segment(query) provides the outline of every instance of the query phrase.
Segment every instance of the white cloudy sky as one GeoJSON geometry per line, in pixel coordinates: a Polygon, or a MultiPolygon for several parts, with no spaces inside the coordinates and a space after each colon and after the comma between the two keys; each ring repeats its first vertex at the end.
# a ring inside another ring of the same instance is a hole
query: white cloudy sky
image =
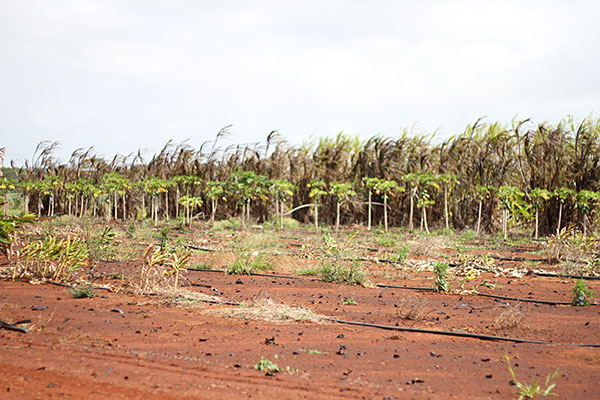
{"type": "Polygon", "coordinates": [[[300,143],[312,135],[359,134],[364,138],[380,133],[393,138],[406,128],[443,137],[462,132],[467,124],[482,116],[509,124],[514,116],[553,123],[568,114],[580,119],[600,110],[600,2],[592,0],[447,1],[274,0],[270,1],[134,0],[0,0],[0,145],[8,148],[7,159],[30,159],[37,143],[43,140],[60,141],[63,161],[77,147],[94,146],[98,154],[130,153],[140,148],[158,150],[167,140],[186,141],[196,147],[214,136],[224,125],[233,124],[231,142],[263,141],[271,130],[277,130],[292,143],[300,143]]]}

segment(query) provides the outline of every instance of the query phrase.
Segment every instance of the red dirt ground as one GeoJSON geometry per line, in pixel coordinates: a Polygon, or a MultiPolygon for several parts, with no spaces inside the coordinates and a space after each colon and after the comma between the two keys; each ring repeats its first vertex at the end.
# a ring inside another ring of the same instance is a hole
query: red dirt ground
{"type": "MultiPolygon", "coordinates": [[[[231,301],[247,301],[268,297],[276,303],[305,306],[317,314],[339,319],[406,327],[459,331],[562,343],[558,345],[525,344],[395,331],[325,322],[293,322],[277,323],[218,316],[212,310],[231,307],[222,305],[166,305],[152,297],[141,297],[99,290],[100,298],[74,299],[63,287],[0,280],[0,319],[6,322],[31,319],[29,334],[0,330],[0,399],[84,398],[89,399],[220,399],[270,398],[291,399],[502,399],[517,398],[504,356],[509,354],[520,382],[542,381],[558,367],[564,372],[553,390],[563,398],[600,398],[600,348],[573,346],[580,343],[600,344],[600,306],[578,307],[523,303],[518,304],[526,317],[516,328],[500,330],[495,319],[507,308],[505,302],[473,295],[441,294],[422,291],[322,283],[309,278],[294,280],[255,276],[234,276],[204,271],[188,271],[186,281],[211,287],[195,286],[186,288],[231,301]],[[425,320],[413,321],[400,317],[403,299],[417,299],[427,313],[425,320]],[[262,357],[277,363],[283,371],[269,377],[254,367],[262,357]],[[345,298],[354,299],[358,305],[342,305],[345,298]]],[[[507,278],[482,275],[497,287],[485,291],[498,295],[569,302],[574,280],[542,277],[507,278]]],[[[432,273],[410,274],[410,280],[379,280],[387,285],[432,286],[432,273]]],[[[130,271],[132,264],[99,264],[97,271],[130,271]]],[[[600,293],[600,282],[592,281],[587,284],[600,293]]]]}

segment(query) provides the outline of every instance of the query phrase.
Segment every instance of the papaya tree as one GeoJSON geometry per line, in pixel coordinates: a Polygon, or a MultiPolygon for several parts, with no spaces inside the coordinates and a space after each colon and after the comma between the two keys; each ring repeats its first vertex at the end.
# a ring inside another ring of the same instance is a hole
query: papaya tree
{"type": "Polygon", "coordinates": [[[210,223],[214,224],[218,203],[219,198],[221,198],[225,193],[225,182],[217,181],[207,181],[205,189],[205,194],[207,198],[211,201],[211,212],[210,223]]]}
{"type": "Polygon", "coordinates": [[[449,194],[454,188],[457,182],[458,176],[451,174],[441,174],[437,176],[437,181],[440,182],[443,189],[444,195],[444,210],[445,228],[450,230],[449,223],[448,198],[449,194]]]}
{"type": "Polygon", "coordinates": [[[346,183],[332,182],[330,185],[330,194],[334,195],[336,199],[336,231],[340,230],[339,229],[340,219],[340,207],[343,202],[347,200],[348,197],[357,194],[352,188],[352,184],[346,183]]]}
{"type": "Polygon", "coordinates": [[[375,184],[374,188],[375,194],[383,194],[384,206],[384,229],[387,234],[388,230],[388,200],[390,196],[394,190],[404,191],[404,188],[400,188],[397,182],[393,180],[387,180],[381,179],[375,184]]]}
{"type": "Polygon", "coordinates": [[[4,198],[4,203],[3,212],[4,218],[8,218],[9,206],[9,200],[8,193],[12,191],[16,188],[16,181],[10,178],[2,176],[0,179],[0,194],[2,194],[4,198]]]}
{"type": "Polygon", "coordinates": [[[314,218],[315,229],[318,229],[318,208],[320,205],[320,201],[323,195],[327,195],[327,191],[325,190],[326,186],[324,180],[314,179],[306,186],[310,189],[309,193],[309,197],[315,200],[314,206],[315,220],[314,218]]]}
{"type": "Polygon", "coordinates": [[[588,216],[595,206],[600,200],[600,194],[589,190],[582,190],[576,193],[576,201],[575,206],[579,211],[581,213],[582,217],[583,230],[584,236],[587,235],[588,216]]]}
{"type": "Polygon", "coordinates": [[[380,180],[379,178],[366,177],[362,177],[364,178],[362,179],[366,186],[368,191],[368,225],[367,230],[369,231],[371,230],[372,222],[372,192],[375,186],[380,180]]]}
{"type": "Polygon", "coordinates": [[[260,199],[265,201],[269,179],[264,175],[258,174],[253,171],[245,171],[239,172],[235,171],[232,175],[229,187],[235,197],[237,197],[238,201],[242,206],[242,226],[245,227],[247,222],[250,220],[250,205],[252,200],[260,199]]]}
{"type": "Polygon", "coordinates": [[[413,230],[414,226],[413,222],[414,210],[414,199],[416,196],[418,189],[419,189],[420,179],[419,180],[421,174],[417,173],[409,173],[401,177],[403,181],[408,184],[410,208],[409,209],[409,230],[413,230]]]}
{"type": "Polygon", "coordinates": [[[126,220],[126,192],[131,186],[129,179],[117,172],[110,172],[112,173],[107,173],[102,176],[103,188],[109,195],[112,195],[113,201],[112,200],[113,217],[116,221],[118,218],[118,196],[122,196],[122,206],[123,220],[126,220]]]}
{"type": "MultiPolygon", "coordinates": [[[[153,177],[140,182],[139,184],[142,189],[143,193],[149,194],[151,198],[151,217],[155,227],[158,223],[158,215],[160,204],[160,194],[166,192],[169,184],[168,180],[153,177]]],[[[142,214],[145,215],[145,209],[142,214]]],[[[144,207],[144,201],[143,204],[144,207]]]]}
{"type": "Polygon", "coordinates": [[[541,188],[534,188],[529,194],[532,204],[535,210],[535,229],[534,238],[537,240],[539,236],[539,210],[543,208],[546,201],[548,201],[551,197],[551,192],[545,189],[541,188]]]}
{"type": "Polygon", "coordinates": [[[283,229],[283,222],[284,208],[285,202],[288,198],[292,196],[297,189],[295,185],[285,179],[271,180],[271,190],[275,195],[275,201],[277,213],[279,215],[280,225],[280,229],[283,229]]]}
{"type": "Polygon", "coordinates": [[[193,213],[196,207],[202,207],[203,200],[200,196],[196,196],[184,195],[179,198],[178,202],[184,206],[185,206],[186,210],[185,216],[185,220],[189,226],[191,226],[193,217],[193,213]]]}
{"type": "Polygon", "coordinates": [[[428,235],[430,233],[428,226],[427,215],[427,208],[435,203],[435,201],[431,199],[431,196],[429,192],[430,189],[439,189],[440,188],[437,182],[437,177],[428,172],[426,173],[417,174],[416,177],[418,184],[417,188],[420,189],[415,193],[418,193],[417,202],[417,207],[422,210],[421,217],[421,229],[425,229],[428,235]]]}
{"type": "Polygon", "coordinates": [[[482,209],[483,201],[490,196],[491,192],[489,187],[477,185],[475,189],[475,194],[478,201],[478,216],[476,230],[476,235],[479,236],[480,232],[481,223],[482,215],[482,209]]]}
{"type": "Polygon", "coordinates": [[[498,188],[497,194],[502,206],[502,229],[504,240],[506,240],[508,236],[508,219],[509,215],[515,216],[522,215],[529,216],[528,208],[529,206],[525,200],[525,194],[518,187],[505,185],[498,188]]]}
{"type": "MultiPolygon", "coordinates": [[[[188,196],[192,195],[194,185],[198,185],[201,181],[199,177],[192,175],[179,175],[171,178],[171,185],[175,187],[176,191],[175,198],[175,205],[176,209],[175,211],[176,217],[179,217],[179,205],[182,204],[179,200],[181,196],[180,186],[183,186],[184,192],[188,196]]],[[[186,216],[191,212],[187,206],[185,210],[185,214],[186,216]]]]}
{"type": "Polygon", "coordinates": [[[576,192],[570,188],[562,187],[557,189],[551,194],[559,200],[559,213],[557,227],[557,236],[560,232],[561,225],[562,219],[562,214],[565,202],[575,199],[576,192]]]}

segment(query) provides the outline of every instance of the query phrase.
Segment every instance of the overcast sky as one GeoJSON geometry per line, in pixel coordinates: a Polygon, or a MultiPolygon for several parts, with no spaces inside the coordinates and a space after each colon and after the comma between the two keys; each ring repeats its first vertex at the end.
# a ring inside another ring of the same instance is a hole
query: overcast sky
{"type": "Polygon", "coordinates": [[[514,116],[555,123],[568,113],[579,119],[600,111],[600,1],[447,1],[359,1],[309,0],[237,1],[149,0],[0,0],[0,147],[7,146],[7,160],[30,160],[40,140],[60,141],[63,162],[77,148],[94,146],[97,154],[110,157],[116,153],[128,154],[140,148],[155,152],[170,139],[196,146],[214,137],[220,128],[233,123],[229,141],[242,143],[263,140],[274,129],[290,142],[298,144],[312,136],[332,136],[341,131],[366,138],[379,134],[394,137],[407,128],[423,134],[437,131],[440,138],[456,134],[479,117],[508,124],[514,116]]]}

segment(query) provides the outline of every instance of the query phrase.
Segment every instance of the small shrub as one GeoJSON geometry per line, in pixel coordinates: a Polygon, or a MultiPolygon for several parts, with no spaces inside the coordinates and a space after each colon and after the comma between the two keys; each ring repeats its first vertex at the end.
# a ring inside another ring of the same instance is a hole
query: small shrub
{"type": "Polygon", "coordinates": [[[241,228],[241,221],[237,218],[232,218],[227,220],[215,221],[212,228],[214,230],[237,230],[241,228]]]}
{"type": "Polygon", "coordinates": [[[405,263],[408,258],[409,254],[409,250],[407,246],[403,246],[401,247],[397,247],[395,251],[395,254],[391,254],[390,256],[390,260],[394,262],[401,263],[405,263]]]}
{"type": "Polygon", "coordinates": [[[448,277],[447,270],[450,264],[443,262],[437,262],[434,266],[434,272],[436,276],[434,287],[437,292],[445,292],[449,290],[450,286],[448,282],[448,277]]]}
{"type": "Polygon", "coordinates": [[[306,269],[300,269],[296,270],[296,274],[300,275],[301,276],[315,276],[319,275],[320,271],[320,269],[318,268],[308,268],[306,269]]]}
{"type": "Polygon", "coordinates": [[[357,305],[357,303],[353,298],[349,297],[350,298],[345,298],[343,301],[343,305],[357,305]]]}
{"type": "Polygon", "coordinates": [[[134,224],[130,224],[127,229],[126,233],[126,237],[129,239],[134,239],[136,230],[136,226],[134,224]]]}
{"type": "Polygon", "coordinates": [[[521,310],[521,306],[519,304],[506,308],[495,320],[495,324],[498,329],[503,330],[508,330],[513,329],[520,325],[526,316],[521,310]]]}
{"type": "Polygon", "coordinates": [[[423,320],[427,313],[426,306],[428,302],[425,298],[410,297],[406,297],[401,300],[397,305],[398,311],[398,317],[405,319],[415,321],[423,320]]]}
{"type": "Polygon", "coordinates": [[[395,247],[396,245],[396,241],[393,237],[385,235],[386,236],[378,236],[376,240],[377,243],[382,246],[387,247],[395,247]]]}
{"type": "Polygon", "coordinates": [[[573,297],[571,301],[571,305],[576,306],[587,306],[591,304],[590,300],[588,300],[594,296],[594,290],[588,287],[583,279],[578,279],[575,284],[572,291],[573,297]]]}
{"type": "Polygon", "coordinates": [[[542,388],[537,378],[534,378],[530,384],[526,384],[518,381],[514,370],[510,362],[510,357],[506,354],[505,357],[512,380],[519,392],[519,400],[522,400],[526,398],[532,399],[536,396],[556,396],[558,395],[552,392],[556,384],[551,384],[551,381],[561,376],[563,373],[560,369],[556,369],[553,373],[548,375],[545,382],[545,388],[542,388]]]}
{"type": "Polygon", "coordinates": [[[366,280],[364,272],[362,268],[358,267],[354,264],[349,266],[340,265],[336,263],[327,262],[322,265],[319,274],[323,282],[331,282],[336,283],[345,282],[351,285],[358,284],[363,284],[366,280]]]}
{"type": "Polygon", "coordinates": [[[268,374],[272,374],[280,371],[280,369],[278,365],[267,359],[265,359],[261,357],[261,360],[255,365],[255,369],[260,371],[265,372],[268,374]]]}
{"type": "Polygon", "coordinates": [[[75,286],[69,289],[70,292],[73,298],[92,298],[97,296],[98,295],[94,292],[94,288],[93,285],[86,285],[84,286],[75,286]]]}

